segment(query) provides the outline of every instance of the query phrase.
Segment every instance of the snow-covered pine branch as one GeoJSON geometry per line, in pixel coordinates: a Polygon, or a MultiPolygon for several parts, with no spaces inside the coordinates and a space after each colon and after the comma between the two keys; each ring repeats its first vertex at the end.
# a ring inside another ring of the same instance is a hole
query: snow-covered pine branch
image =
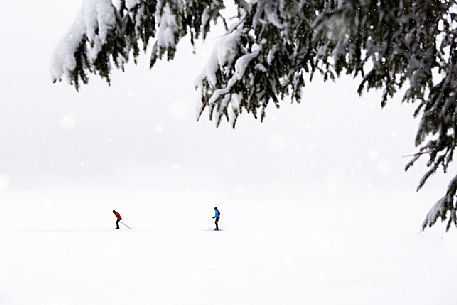
{"type": "Polygon", "coordinates": [[[173,59],[176,51],[176,44],[189,33],[192,43],[201,36],[206,37],[211,25],[221,18],[219,11],[224,8],[223,0],[120,0],[116,1],[108,0],[84,0],[81,9],[73,25],[57,47],[51,63],[51,77],[54,82],[65,79],[78,90],[82,81],[85,85],[88,81],[87,72],[98,74],[109,83],[112,66],[122,69],[132,55],[134,61],[139,54],[141,45],[145,52],[149,44],[153,44],[152,51],[150,55],[150,67],[154,66],[156,61],[166,55],[168,60],[173,59]]]}
{"type": "MultiPolygon", "coordinates": [[[[244,111],[264,120],[268,104],[272,103],[278,107],[285,96],[291,97],[292,101],[299,102],[306,98],[301,94],[307,80],[311,82],[315,73],[320,73],[325,80],[333,80],[343,74],[361,77],[358,94],[372,89],[381,89],[383,93],[381,103],[382,107],[403,87],[403,101],[417,104],[416,116],[422,115],[416,137],[419,153],[408,163],[407,168],[423,157],[428,156],[428,170],[419,184],[419,188],[440,168],[446,171],[453,158],[456,142],[457,120],[456,114],[457,80],[457,6],[455,0],[400,0],[396,1],[364,0],[236,0],[237,18],[220,39],[195,85],[201,102],[201,115],[208,109],[209,118],[220,124],[225,117],[234,127],[238,118],[244,111]]],[[[52,67],[53,80],[66,79],[77,88],[88,81],[87,72],[97,73],[108,81],[112,66],[122,68],[132,52],[134,60],[138,55],[140,42],[145,51],[149,43],[153,43],[150,66],[166,54],[168,60],[173,59],[178,41],[189,33],[192,42],[207,33],[214,22],[221,18],[222,0],[124,0],[113,3],[109,0],[85,0],[77,20],[57,50],[52,67]]],[[[437,215],[455,220],[456,176],[448,186],[444,201],[427,216],[426,225],[434,224],[437,215]]]]}

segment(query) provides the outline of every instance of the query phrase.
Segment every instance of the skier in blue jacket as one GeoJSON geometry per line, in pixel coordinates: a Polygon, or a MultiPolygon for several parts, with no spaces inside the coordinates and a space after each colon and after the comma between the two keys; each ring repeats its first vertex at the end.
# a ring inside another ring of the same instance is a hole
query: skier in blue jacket
{"type": "Polygon", "coordinates": [[[215,223],[216,227],[214,230],[217,231],[219,230],[218,225],[219,220],[220,216],[220,213],[217,207],[214,207],[215,215],[211,218],[215,219],[215,223]]]}

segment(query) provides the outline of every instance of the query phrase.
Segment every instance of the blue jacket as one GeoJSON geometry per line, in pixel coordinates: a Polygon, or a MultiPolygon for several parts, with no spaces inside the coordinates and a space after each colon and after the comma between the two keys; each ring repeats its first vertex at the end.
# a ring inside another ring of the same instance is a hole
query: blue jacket
{"type": "Polygon", "coordinates": [[[215,210],[215,215],[214,216],[215,218],[219,218],[220,217],[220,213],[218,209],[215,210]]]}

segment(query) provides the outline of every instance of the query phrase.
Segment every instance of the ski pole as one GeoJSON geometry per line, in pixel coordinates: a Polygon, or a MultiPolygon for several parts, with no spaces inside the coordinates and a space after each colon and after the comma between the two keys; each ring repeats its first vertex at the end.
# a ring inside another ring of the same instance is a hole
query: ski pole
{"type": "Polygon", "coordinates": [[[129,229],[131,229],[131,227],[130,227],[126,224],[124,222],[120,221],[120,223],[129,229]]]}

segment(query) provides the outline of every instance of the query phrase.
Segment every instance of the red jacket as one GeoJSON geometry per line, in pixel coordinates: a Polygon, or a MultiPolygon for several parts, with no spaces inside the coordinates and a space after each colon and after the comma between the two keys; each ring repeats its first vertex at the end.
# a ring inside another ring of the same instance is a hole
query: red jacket
{"type": "Polygon", "coordinates": [[[121,219],[121,215],[116,211],[113,211],[113,212],[117,218],[117,219],[121,219]]]}

